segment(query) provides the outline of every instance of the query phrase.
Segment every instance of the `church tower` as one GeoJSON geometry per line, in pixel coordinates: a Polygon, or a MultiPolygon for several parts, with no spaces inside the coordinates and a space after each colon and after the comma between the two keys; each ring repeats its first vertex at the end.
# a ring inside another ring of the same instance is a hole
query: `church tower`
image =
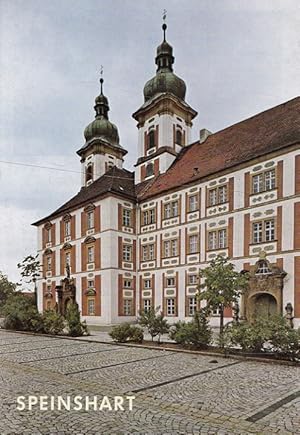
{"type": "Polygon", "coordinates": [[[133,114],[133,118],[137,121],[137,125],[139,134],[138,139],[138,158],[135,171],[135,182],[139,183],[145,180],[148,180],[160,173],[165,173],[183,147],[190,143],[190,134],[193,120],[198,113],[188,105],[185,100],[186,88],[185,82],[180,78],[174,74],[173,69],[174,59],[172,46],[166,40],[166,33],[167,25],[164,23],[162,27],[163,31],[163,41],[157,48],[157,54],[155,60],[157,67],[156,75],[147,82],[144,87],[144,104],[133,114]]]}
{"type": "Polygon", "coordinates": [[[119,136],[117,127],[109,121],[108,113],[110,109],[107,97],[103,93],[103,79],[101,76],[100,83],[101,88],[100,95],[96,96],[94,109],[96,113],[95,118],[84,130],[85,144],[77,153],[81,158],[82,168],[82,187],[88,186],[110,169],[115,166],[121,169],[123,165],[124,157],[127,152],[119,143],[119,136]]]}

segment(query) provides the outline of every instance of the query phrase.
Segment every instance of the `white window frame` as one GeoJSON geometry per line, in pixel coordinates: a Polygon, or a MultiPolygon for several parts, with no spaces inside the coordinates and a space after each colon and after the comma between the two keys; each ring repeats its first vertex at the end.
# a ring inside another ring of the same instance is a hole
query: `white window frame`
{"type": "Polygon", "coordinates": [[[217,231],[210,231],[208,234],[208,248],[209,250],[213,250],[217,249],[217,231]]]}
{"type": "Polygon", "coordinates": [[[95,315],[95,298],[88,298],[87,303],[87,305],[88,315],[91,316],[95,315]]]}
{"type": "Polygon", "coordinates": [[[52,233],[51,228],[48,228],[47,231],[47,243],[51,243],[52,241],[52,233]]]}
{"type": "Polygon", "coordinates": [[[88,263],[94,263],[94,246],[89,246],[87,249],[87,257],[88,263]]]}
{"type": "Polygon", "coordinates": [[[95,287],[95,283],[93,279],[89,279],[87,282],[88,288],[90,289],[95,287]]]}
{"type": "Polygon", "coordinates": [[[188,283],[189,285],[193,285],[197,284],[197,275],[195,274],[190,274],[192,275],[188,275],[188,283]]]}
{"type": "Polygon", "coordinates": [[[220,229],[218,232],[218,247],[219,249],[223,249],[227,247],[227,230],[225,229],[220,229]]]}
{"type": "Polygon", "coordinates": [[[151,279],[145,279],[143,282],[143,288],[146,289],[151,289],[152,287],[151,283],[151,279]]]}
{"type": "Polygon", "coordinates": [[[89,230],[94,228],[94,211],[91,211],[87,212],[87,229],[89,230]]]}
{"type": "Polygon", "coordinates": [[[123,226],[127,227],[131,227],[131,210],[126,208],[124,208],[123,211],[122,220],[123,226]]]}
{"type": "Polygon", "coordinates": [[[189,212],[193,212],[197,210],[198,210],[198,194],[189,196],[188,201],[189,201],[188,206],[188,208],[189,212]]]}
{"type": "Polygon", "coordinates": [[[198,235],[190,235],[189,238],[189,254],[193,254],[198,252],[198,242],[199,240],[198,235]]]}
{"type": "Polygon", "coordinates": [[[271,220],[265,220],[264,223],[264,232],[265,242],[270,242],[275,240],[275,223],[274,219],[269,219],[271,220]]]}
{"type": "Polygon", "coordinates": [[[123,287],[126,288],[131,289],[132,287],[132,280],[126,279],[124,279],[123,283],[123,287]]]}
{"type": "Polygon", "coordinates": [[[175,277],[167,277],[166,280],[166,286],[169,287],[175,287],[176,283],[175,285],[175,277]]]}
{"type": "Polygon", "coordinates": [[[125,316],[132,316],[133,310],[133,300],[131,299],[124,299],[123,302],[123,312],[125,316]]]}
{"type": "Polygon", "coordinates": [[[130,245],[123,245],[123,256],[122,254],[123,261],[130,262],[132,261],[132,246],[130,245]]]}
{"type": "Polygon", "coordinates": [[[152,303],[151,299],[143,299],[143,310],[144,312],[148,312],[151,309],[152,303]]]}
{"type": "Polygon", "coordinates": [[[71,266],[71,253],[69,252],[68,251],[65,255],[65,264],[71,266]]]}
{"type": "Polygon", "coordinates": [[[65,237],[67,237],[71,236],[71,221],[69,220],[67,221],[65,221],[65,237]]]}
{"type": "Polygon", "coordinates": [[[47,256],[47,271],[51,271],[52,269],[52,256],[47,256]]]}
{"type": "Polygon", "coordinates": [[[222,185],[224,186],[219,186],[218,190],[218,194],[219,204],[223,204],[227,202],[227,185],[222,185]]]}
{"type": "Polygon", "coordinates": [[[188,298],[188,315],[190,316],[194,316],[197,309],[197,298],[194,296],[188,298]]]}
{"type": "Polygon", "coordinates": [[[175,298],[167,298],[166,300],[167,316],[174,316],[175,314],[175,298]]]}

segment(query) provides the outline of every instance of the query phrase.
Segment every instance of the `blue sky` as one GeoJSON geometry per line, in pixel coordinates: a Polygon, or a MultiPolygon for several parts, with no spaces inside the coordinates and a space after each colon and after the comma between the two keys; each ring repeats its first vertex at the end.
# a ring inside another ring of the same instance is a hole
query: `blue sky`
{"type": "Polygon", "coordinates": [[[19,279],[16,263],[36,249],[36,229],[29,224],[52,211],[80,189],[80,164],[76,151],[83,145],[83,129],[94,118],[93,101],[99,91],[99,66],[104,65],[104,90],[110,101],[110,119],[118,126],[121,143],[128,151],[125,167],[131,170],[137,158],[137,129],[131,115],[143,102],[143,86],[155,73],[154,57],[156,48],[162,39],[162,10],[167,9],[167,38],[173,47],[175,56],[175,71],[187,84],[187,102],[200,113],[194,124],[193,141],[198,138],[200,128],[207,128],[214,132],[248,117],[299,95],[300,59],[300,2],[296,0],[206,0],[167,0],[163,1],[101,0],[0,0],[0,161],[0,269],[13,280],[19,279]],[[7,164],[2,161],[54,167],[75,172],[58,171],[7,164]]]}

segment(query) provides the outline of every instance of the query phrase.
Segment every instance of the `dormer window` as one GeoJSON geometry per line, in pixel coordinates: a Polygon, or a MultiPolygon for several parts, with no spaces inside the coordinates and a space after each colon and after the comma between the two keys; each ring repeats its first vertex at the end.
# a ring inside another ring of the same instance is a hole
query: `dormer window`
{"type": "Polygon", "coordinates": [[[93,168],[92,164],[91,164],[86,167],[86,183],[88,183],[88,182],[93,180],[93,168]]]}

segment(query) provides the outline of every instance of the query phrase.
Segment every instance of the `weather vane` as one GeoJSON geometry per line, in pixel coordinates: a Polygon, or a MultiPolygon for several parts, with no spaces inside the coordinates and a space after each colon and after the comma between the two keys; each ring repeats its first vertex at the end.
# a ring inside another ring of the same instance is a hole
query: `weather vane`
{"type": "Polygon", "coordinates": [[[103,91],[103,80],[104,82],[103,77],[103,65],[101,65],[100,70],[100,77],[101,91],[101,95],[103,91]]]}
{"type": "Polygon", "coordinates": [[[163,11],[163,21],[165,22],[167,15],[167,11],[165,8],[163,11]]]}

